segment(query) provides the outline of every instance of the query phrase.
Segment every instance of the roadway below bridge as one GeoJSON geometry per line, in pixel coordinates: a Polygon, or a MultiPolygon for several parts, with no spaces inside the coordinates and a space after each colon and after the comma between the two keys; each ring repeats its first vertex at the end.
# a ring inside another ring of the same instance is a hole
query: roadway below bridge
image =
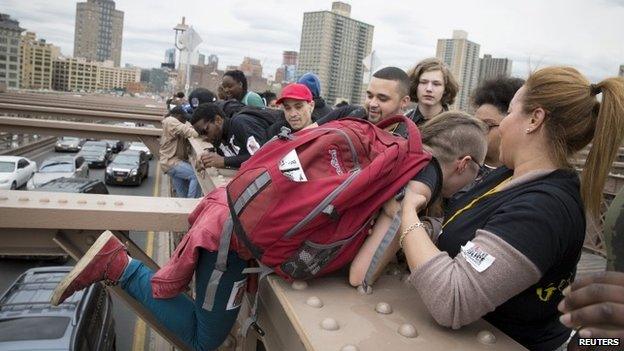
{"type": "MultiPolygon", "coordinates": [[[[124,303],[113,294],[111,294],[113,301],[113,311],[116,324],[117,350],[125,350],[142,351],[149,350],[150,330],[124,303]]],[[[59,261],[42,260],[0,259],[0,291],[4,292],[20,274],[31,268],[38,267],[59,265],[59,261]]],[[[155,158],[149,162],[149,175],[140,186],[123,186],[107,185],[108,190],[112,195],[154,196],[161,190],[163,180],[168,179],[161,174],[158,183],[156,174],[158,160],[155,158]]],[[[152,232],[148,233],[136,231],[130,231],[130,237],[142,250],[153,257],[158,243],[158,237],[152,232]]],[[[32,156],[26,156],[40,165],[45,160],[54,156],[62,155],[68,153],[58,153],[50,148],[41,151],[32,156]]],[[[89,178],[94,179],[104,180],[105,169],[90,169],[89,178]]],[[[64,264],[73,265],[73,260],[64,264]]]]}

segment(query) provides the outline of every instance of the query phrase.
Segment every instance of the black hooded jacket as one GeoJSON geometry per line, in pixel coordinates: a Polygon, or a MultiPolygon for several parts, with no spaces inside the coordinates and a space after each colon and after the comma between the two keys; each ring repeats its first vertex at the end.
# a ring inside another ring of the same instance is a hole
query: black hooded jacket
{"type": "Polygon", "coordinates": [[[267,109],[251,107],[246,107],[242,109],[231,118],[226,118],[224,124],[222,134],[222,139],[218,147],[218,153],[224,157],[225,166],[231,168],[239,168],[243,162],[250,158],[269,138],[267,133],[268,129],[275,121],[275,113],[267,109]]]}

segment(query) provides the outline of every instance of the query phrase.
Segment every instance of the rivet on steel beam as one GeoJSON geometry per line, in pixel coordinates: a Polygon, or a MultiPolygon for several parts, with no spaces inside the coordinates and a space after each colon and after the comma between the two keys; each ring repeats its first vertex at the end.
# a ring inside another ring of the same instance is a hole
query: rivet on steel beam
{"type": "Polygon", "coordinates": [[[86,200],[82,199],[81,199],[76,202],[79,204],[86,204],[87,202],[86,200]]]}
{"type": "Polygon", "coordinates": [[[295,290],[303,290],[307,288],[308,287],[308,283],[304,281],[299,280],[295,280],[291,285],[291,287],[295,290]]]}
{"type": "Polygon", "coordinates": [[[482,330],[477,334],[477,338],[480,343],[485,344],[492,344],[496,343],[496,336],[491,332],[487,330],[482,330]]]}
{"type": "Polygon", "coordinates": [[[44,203],[49,203],[50,201],[50,199],[48,198],[41,198],[39,201],[39,202],[44,203]]]}
{"type": "Polygon", "coordinates": [[[338,330],[339,328],[338,322],[335,319],[331,318],[325,318],[321,323],[321,328],[325,330],[332,331],[338,330]]]}
{"type": "Polygon", "coordinates": [[[385,302],[381,302],[376,305],[375,310],[377,313],[384,314],[390,314],[394,311],[393,310],[390,304],[385,302]]]}
{"type": "Polygon", "coordinates": [[[362,285],[361,285],[357,287],[357,292],[361,295],[368,295],[372,294],[373,290],[371,286],[366,286],[366,288],[362,285]]]}
{"type": "Polygon", "coordinates": [[[4,201],[8,200],[8,197],[6,196],[0,196],[0,201],[4,201]]]}
{"type": "Polygon", "coordinates": [[[100,200],[96,202],[98,203],[96,204],[101,205],[106,205],[106,201],[100,200]]]}
{"type": "Polygon", "coordinates": [[[312,307],[317,308],[322,308],[324,305],[320,298],[319,298],[315,296],[312,296],[307,299],[306,304],[312,307]]]}
{"type": "Polygon", "coordinates": [[[412,324],[403,324],[399,327],[398,332],[399,334],[407,338],[414,338],[418,336],[417,332],[415,328],[412,324]]]}
{"type": "Polygon", "coordinates": [[[29,201],[29,198],[27,197],[21,197],[17,200],[24,202],[29,201]]]}
{"type": "Polygon", "coordinates": [[[115,200],[114,205],[118,206],[122,206],[124,203],[121,201],[116,201],[115,200]]]}
{"type": "Polygon", "coordinates": [[[60,199],[59,198],[58,203],[64,204],[68,203],[68,200],[66,199],[60,199]]]}
{"type": "Polygon", "coordinates": [[[344,345],[340,350],[341,351],[359,351],[358,347],[354,345],[350,344],[346,344],[348,345],[344,345]]]}

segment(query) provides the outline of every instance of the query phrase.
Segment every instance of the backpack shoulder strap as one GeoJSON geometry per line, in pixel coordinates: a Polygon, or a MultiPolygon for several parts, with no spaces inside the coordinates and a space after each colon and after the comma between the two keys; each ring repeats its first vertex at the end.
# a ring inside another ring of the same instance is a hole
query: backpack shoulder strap
{"type": "Polygon", "coordinates": [[[233,222],[230,215],[224,224],[221,235],[216,263],[209,280],[205,293],[204,304],[203,302],[202,308],[208,311],[212,311],[217,290],[220,280],[223,274],[227,269],[227,260],[233,227],[233,222]]]}
{"type": "Polygon", "coordinates": [[[384,235],[381,242],[377,248],[374,254],[370,264],[368,268],[364,279],[362,284],[364,289],[368,290],[372,281],[374,273],[377,269],[380,263],[380,261],[386,250],[388,248],[398,232],[401,224],[400,210],[393,218],[389,228],[384,235]]]}

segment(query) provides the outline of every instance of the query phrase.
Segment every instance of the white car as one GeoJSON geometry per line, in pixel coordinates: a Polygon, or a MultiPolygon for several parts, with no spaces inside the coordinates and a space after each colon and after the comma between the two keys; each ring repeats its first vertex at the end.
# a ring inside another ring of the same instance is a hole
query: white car
{"type": "Polygon", "coordinates": [[[0,189],[16,189],[26,184],[36,171],[37,169],[37,163],[26,158],[18,156],[0,156],[0,189]]]}
{"type": "Polygon", "coordinates": [[[151,160],[153,157],[152,153],[151,152],[147,146],[144,143],[140,142],[131,142],[127,150],[141,151],[145,152],[149,159],[151,160]]]}
{"type": "Polygon", "coordinates": [[[88,178],[89,174],[88,164],[82,156],[57,156],[44,161],[39,169],[30,180],[27,185],[27,189],[30,190],[34,189],[54,179],[65,177],[71,178],[76,177],[88,178]]]}

